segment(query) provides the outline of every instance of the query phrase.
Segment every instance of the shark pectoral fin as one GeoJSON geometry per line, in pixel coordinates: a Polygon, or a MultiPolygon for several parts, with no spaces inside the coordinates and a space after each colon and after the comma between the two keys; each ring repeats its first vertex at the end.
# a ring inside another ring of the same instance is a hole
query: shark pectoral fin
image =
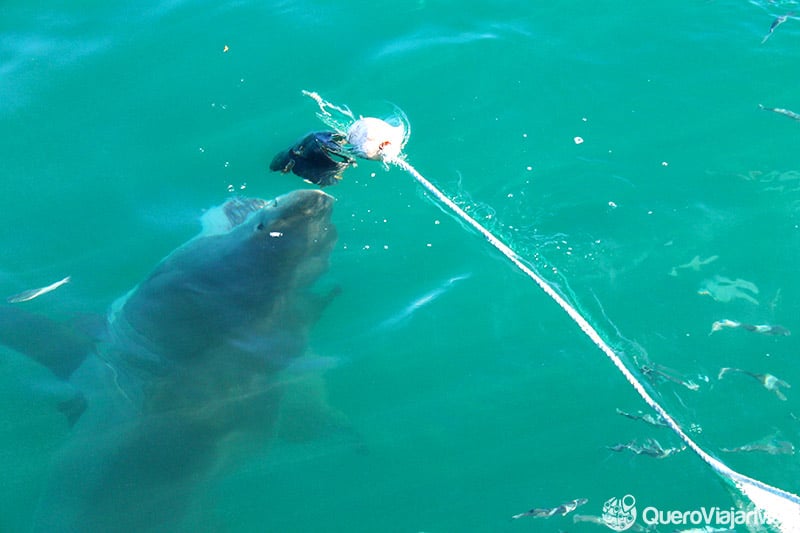
{"type": "Polygon", "coordinates": [[[77,329],[44,316],[24,311],[16,307],[0,306],[0,343],[36,361],[61,379],[66,381],[94,348],[95,340],[92,336],[77,329]]]}
{"type": "Polygon", "coordinates": [[[333,300],[341,294],[342,290],[340,286],[336,286],[326,291],[320,293],[308,292],[298,299],[299,302],[297,312],[301,313],[304,318],[311,324],[316,323],[333,300]]]}
{"type": "Polygon", "coordinates": [[[361,453],[365,448],[362,437],[343,413],[329,405],[327,398],[327,391],[321,375],[309,375],[291,381],[283,386],[277,434],[284,441],[294,443],[304,443],[317,440],[332,438],[343,439],[361,453]]]}
{"type": "Polygon", "coordinates": [[[77,390],[71,398],[58,402],[58,409],[67,419],[70,428],[72,428],[87,408],[87,401],[83,393],[77,390]]]}
{"type": "MultiPolygon", "coordinates": [[[[0,343],[29,358],[48,369],[58,380],[59,388],[68,387],[71,391],[68,398],[57,402],[57,408],[66,418],[71,429],[87,408],[87,401],[83,393],[72,388],[68,381],[74,372],[95,349],[96,341],[105,334],[105,322],[91,315],[79,316],[74,319],[75,325],[70,325],[56,321],[45,316],[24,311],[16,307],[0,306],[0,343]]],[[[58,393],[62,398],[64,393],[58,393]]]]}

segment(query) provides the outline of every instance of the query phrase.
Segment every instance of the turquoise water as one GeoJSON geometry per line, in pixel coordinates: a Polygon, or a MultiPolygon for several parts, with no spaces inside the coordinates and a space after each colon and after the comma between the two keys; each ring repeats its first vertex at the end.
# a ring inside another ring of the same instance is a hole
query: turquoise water
{"type": "MultiPolygon", "coordinates": [[[[797,8],[796,2],[717,2],[522,4],[515,2],[233,2],[89,3],[76,8],[9,0],[0,8],[0,156],[2,162],[0,294],[9,295],[72,275],[71,283],[24,305],[26,309],[68,322],[77,314],[98,314],[145,277],[159,260],[196,233],[202,211],[237,193],[269,198],[306,185],[296,177],[267,172],[272,155],[320,125],[305,88],[367,116],[401,107],[412,124],[407,160],[499,235],[583,310],[630,365],[660,365],[698,390],[664,379],[650,388],[702,447],[743,473],[797,493],[799,467],[796,455],[721,451],[772,437],[800,445],[798,390],[785,387],[785,402],[745,373],[716,378],[721,367],[736,367],[798,385],[800,182],[797,153],[800,123],[757,106],[799,110],[800,21],[790,18],[761,43],[775,18],[797,8]],[[725,303],[698,293],[716,276],[745,280],[759,289],[725,303]],[[735,328],[708,333],[721,320],[784,326],[793,336],[768,336],[735,328]],[[708,264],[684,268],[696,255],[708,264]]],[[[323,284],[342,289],[311,333],[310,350],[332,362],[323,370],[329,404],[342,413],[363,439],[363,448],[324,432],[303,443],[270,442],[242,465],[225,469],[199,493],[185,528],[196,531],[605,531],[605,527],[561,517],[511,520],[513,514],[588,497],[576,513],[599,516],[606,499],[635,494],[638,507],[686,510],[715,506],[727,509],[742,500],[689,450],[664,459],[610,451],[606,446],[654,437],[666,448],[681,444],[670,432],[616,415],[647,408],[613,366],[544,294],[479,237],[441,209],[402,171],[363,161],[332,189],[339,239],[323,284]]],[[[47,373],[11,349],[2,349],[0,531],[27,531],[47,476],[47,463],[70,433],[54,405],[47,373]]]]}

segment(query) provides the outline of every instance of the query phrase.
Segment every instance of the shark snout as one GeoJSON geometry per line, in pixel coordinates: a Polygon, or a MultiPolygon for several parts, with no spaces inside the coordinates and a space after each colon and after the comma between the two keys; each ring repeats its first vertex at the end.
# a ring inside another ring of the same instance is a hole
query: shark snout
{"type": "Polygon", "coordinates": [[[281,210],[287,216],[298,216],[316,218],[329,217],[332,211],[333,205],[335,201],[334,197],[318,189],[303,189],[290,192],[275,199],[275,207],[281,210]]]}

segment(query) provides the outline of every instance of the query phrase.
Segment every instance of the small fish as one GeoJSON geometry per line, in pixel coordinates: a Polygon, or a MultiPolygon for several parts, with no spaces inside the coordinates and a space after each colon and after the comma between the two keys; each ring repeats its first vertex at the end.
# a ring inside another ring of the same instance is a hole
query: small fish
{"type": "Polygon", "coordinates": [[[771,300],[769,304],[770,310],[773,314],[775,312],[781,301],[781,296],[782,298],[781,292],[782,292],[781,288],[778,288],[776,292],[775,297],[771,300]]]}
{"type": "Polygon", "coordinates": [[[394,328],[409,320],[416,311],[428,305],[441,296],[459,282],[467,279],[472,275],[469,273],[464,274],[452,277],[446,280],[438,287],[426,293],[413,301],[406,306],[401,311],[385,320],[378,325],[378,330],[384,330],[394,328]]]}
{"type": "Polygon", "coordinates": [[[690,390],[695,391],[699,390],[699,385],[691,380],[684,380],[674,376],[676,372],[657,365],[652,366],[642,365],[640,367],[640,371],[655,384],[662,380],[667,380],[685,387],[690,390]],[[659,366],[659,368],[655,368],[655,366],[659,366]]]}
{"type": "Polygon", "coordinates": [[[718,259],[718,255],[712,255],[705,259],[701,259],[700,256],[696,256],[691,260],[688,263],[682,264],[672,268],[672,269],[668,274],[673,277],[678,275],[677,269],[688,269],[694,271],[700,271],[702,267],[711,263],[718,259]]]}
{"type": "Polygon", "coordinates": [[[579,498],[552,508],[535,508],[523,513],[512,516],[513,519],[517,519],[528,516],[535,517],[541,517],[548,518],[557,514],[563,516],[573,511],[578,507],[587,503],[589,499],[583,498],[579,498]]]}
{"type": "Polygon", "coordinates": [[[625,417],[635,420],[640,420],[649,424],[660,427],[665,427],[668,425],[659,414],[654,415],[649,413],[643,414],[642,415],[641,410],[638,415],[631,414],[623,411],[618,408],[616,410],[617,414],[619,414],[625,417]]]}
{"type": "Polygon", "coordinates": [[[7,298],[7,303],[19,303],[29,301],[57,289],[71,280],[71,276],[68,276],[60,280],[47,286],[35,289],[27,290],[11,296],[7,298]]]}
{"type": "Polygon", "coordinates": [[[744,299],[756,305],[760,302],[751,294],[759,294],[758,287],[752,282],[738,278],[734,280],[723,276],[714,276],[713,279],[704,281],[702,286],[697,294],[710,296],[716,301],[725,303],[730,302],[735,299],[744,299]]]}
{"type": "Polygon", "coordinates": [[[745,330],[770,336],[790,336],[791,332],[787,329],[779,325],[755,325],[747,324],[728,319],[721,319],[723,320],[715,321],[712,325],[710,335],[717,331],[720,331],[724,328],[729,328],[733,329],[740,328],[745,330]]]}
{"type": "Polygon", "coordinates": [[[643,445],[638,445],[635,440],[628,443],[622,443],[606,447],[610,450],[620,452],[626,449],[638,455],[645,455],[661,459],[665,458],[685,450],[685,445],[678,448],[663,448],[656,439],[648,438],[643,445]]]}
{"type": "Polygon", "coordinates": [[[585,515],[577,514],[573,516],[573,522],[576,523],[584,522],[589,523],[600,525],[606,525],[605,521],[601,517],[597,516],[585,515]]]}
{"type": "Polygon", "coordinates": [[[725,367],[720,370],[718,375],[718,379],[722,379],[727,374],[731,372],[741,373],[752,377],[757,380],[768,390],[774,392],[779,399],[783,401],[788,400],[780,389],[782,388],[791,388],[791,385],[771,374],[759,374],[737,368],[725,367]]]}
{"type": "Polygon", "coordinates": [[[769,28],[768,33],[764,37],[760,43],[763,44],[771,37],[777,27],[786,22],[791,15],[793,15],[793,12],[790,12],[785,15],[778,16],[774,19],[769,28]]]}
{"type": "MultiPolygon", "coordinates": [[[[602,517],[598,516],[575,514],[573,517],[573,523],[589,523],[599,525],[608,528],[609,526],[605,519],[602,517]]],[[[627,531],[636,532],[646,532],[650,530],[639,524],[634,523],[627,531]]]]}
{"type": "Polygon", "coordinates": [[[761,444],[757,443],[744,445],[732,448],[721,448],[720,450],[727,453],[759,451],[767,453],[771,455],[780,455],[778,454],[792,455],[796,452],[793,444],[787,441],[779,441],[774,444],[765,443],[761,444]]]}
{"type": "Polygon", "coordinates": [[[732,448],[721,448],[721,451],[728,453],[749,452],[753,451],[764,452],[770,455],[794,455],[795,451],[794,445],[788,441],[780,439],[777,435],[773,435],[762,440],[732,448]]]}
{"type": "Polygon", "coordinates": [[[796,120],[800,121],[800,114],[787,109],[781,108],[772,108],[766,107],[760,104],[759,103],[759,108],[763,110],[771,111],[775,113],[783,115],[796,120]]]}

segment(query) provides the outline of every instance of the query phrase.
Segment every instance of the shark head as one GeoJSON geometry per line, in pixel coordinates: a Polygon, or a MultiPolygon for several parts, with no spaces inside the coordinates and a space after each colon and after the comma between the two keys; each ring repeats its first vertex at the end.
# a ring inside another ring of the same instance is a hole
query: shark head
{"type": "Polygon", "coordinates": [[[285,287],[307,286],[328,269],[328,258],[336,240],[336,230],[330,220],[334,199],[320,190],[299,190],[277,197],[253,213],[234,231],[236,239],[242,249],[238,257],[251,257],[256,269],[266,268],[273,279],[280,279],[285,287]]]}
{"type": "Polygon", "coordinates": [[[300,301],[305,301],[307,289],[327,270],[329,257],[336,240],[336,229],[330,221],[334,198],[318,190],[297,190],[271,200],[251,199],[234,199],[204,215],[204,231],[164,259],[149,276],[132,291],[119,306],[114,320],[134,347],[131,352],[148,353],[147,359],[180,361],[196,359],[219,346],[238,342],[243,338],[263,337],[275,338],[278,330],[293,338],[302,337],[285,324],[298,323],[297,332],[313,320],[294,310],[300,301]]]}

